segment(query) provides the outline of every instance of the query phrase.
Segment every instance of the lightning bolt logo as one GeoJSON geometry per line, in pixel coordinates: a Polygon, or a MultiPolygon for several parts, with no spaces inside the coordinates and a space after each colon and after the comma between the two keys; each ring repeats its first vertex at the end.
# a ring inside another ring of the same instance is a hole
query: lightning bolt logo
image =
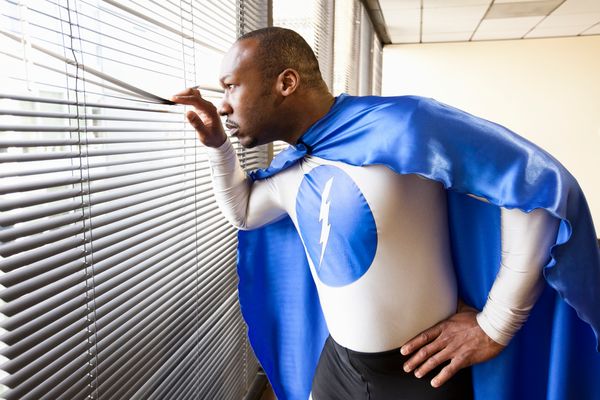
{"type": "Polygon", "coordinates": [[[330,232],[331,225],[329,223],[329,216],[330,204],[329,197],[334,177],[331,177],[326,183],[322,193],[320,210],[319,221],[322,225],[320,240],[319,242],[322,246],[320,259],[319,266],[321,265],[326,248],[330,232]]]}

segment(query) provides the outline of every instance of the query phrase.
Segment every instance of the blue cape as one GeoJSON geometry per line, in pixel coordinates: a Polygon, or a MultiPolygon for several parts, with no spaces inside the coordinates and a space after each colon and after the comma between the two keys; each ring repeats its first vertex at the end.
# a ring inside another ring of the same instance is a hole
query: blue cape
{"type": "MultiPolygon", "coordinates": [[[[560,163],[544,151],[505,128],[430,99],[410,96],[383,98],[340,95],[330,111],[304,134],[299,145],[290,147],[278,155],[267,169],[253,172],[252,179],[264,179],[294,164],[308,152],[319,157],[355,165],[383,164],[400,174],[416,174],[443,183],[447,190],[453,259],[459,284],[460,298],[481,310],[500,266],[500,206],[528,211],[542,207],[561,220],[557,240],[544,271],[547,286],[525,325],[497,358],[472,367],[476,399],[600,399],[600,353],[595,352],[600,327],[600,257],[594,229],[586,201],[576,181],[560,163]],[[470,198],[466,192],[488,199],[489,204],[470,198]]],[[[328,333],[302,244],[290,219],[286,218],[259,229],[240,232],[238,253],[239,293],[243,315],[248,325],[250,342],[279,399],[307,400],[313,375],[323,344],[328,333]]]]}

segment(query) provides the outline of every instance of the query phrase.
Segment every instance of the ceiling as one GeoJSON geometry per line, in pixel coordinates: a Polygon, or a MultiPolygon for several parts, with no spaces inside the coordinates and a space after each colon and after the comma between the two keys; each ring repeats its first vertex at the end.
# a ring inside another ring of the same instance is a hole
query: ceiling
{"type": "Polygon", "coordinates": [[[468,41],[558,37],[600,34],[600,0],[379,0],[366,2],[370,13],[376,12],[379,16],[380,30],[384,26],[391,44],[468,41]]]}

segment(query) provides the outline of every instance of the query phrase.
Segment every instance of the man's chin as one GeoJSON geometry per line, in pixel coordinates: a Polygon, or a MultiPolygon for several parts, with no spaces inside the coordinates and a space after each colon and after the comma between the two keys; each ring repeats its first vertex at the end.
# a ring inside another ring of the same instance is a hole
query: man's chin
{"type": "Polygon", "coordinates": [[[238,137],[238,139],[241,145],[245,148],[253,148],[257,146],[258,144],[256,139],[252,137],[244,136],[242,137],[238,137]]]}

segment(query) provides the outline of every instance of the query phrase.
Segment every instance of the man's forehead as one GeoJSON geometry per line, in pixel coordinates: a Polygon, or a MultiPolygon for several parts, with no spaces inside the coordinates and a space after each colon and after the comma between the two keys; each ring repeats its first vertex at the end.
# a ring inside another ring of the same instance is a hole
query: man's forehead
{"type": "Polygon", "coordinates": [[[249,39],[246,40],[238,41],[231,47],[224,57],[221,64],[220,79],[222,80],[227,77],[233,75],[237,72],[251,68],[254,62],[254,55],[256,51],[257,41],[249,39]]]}

